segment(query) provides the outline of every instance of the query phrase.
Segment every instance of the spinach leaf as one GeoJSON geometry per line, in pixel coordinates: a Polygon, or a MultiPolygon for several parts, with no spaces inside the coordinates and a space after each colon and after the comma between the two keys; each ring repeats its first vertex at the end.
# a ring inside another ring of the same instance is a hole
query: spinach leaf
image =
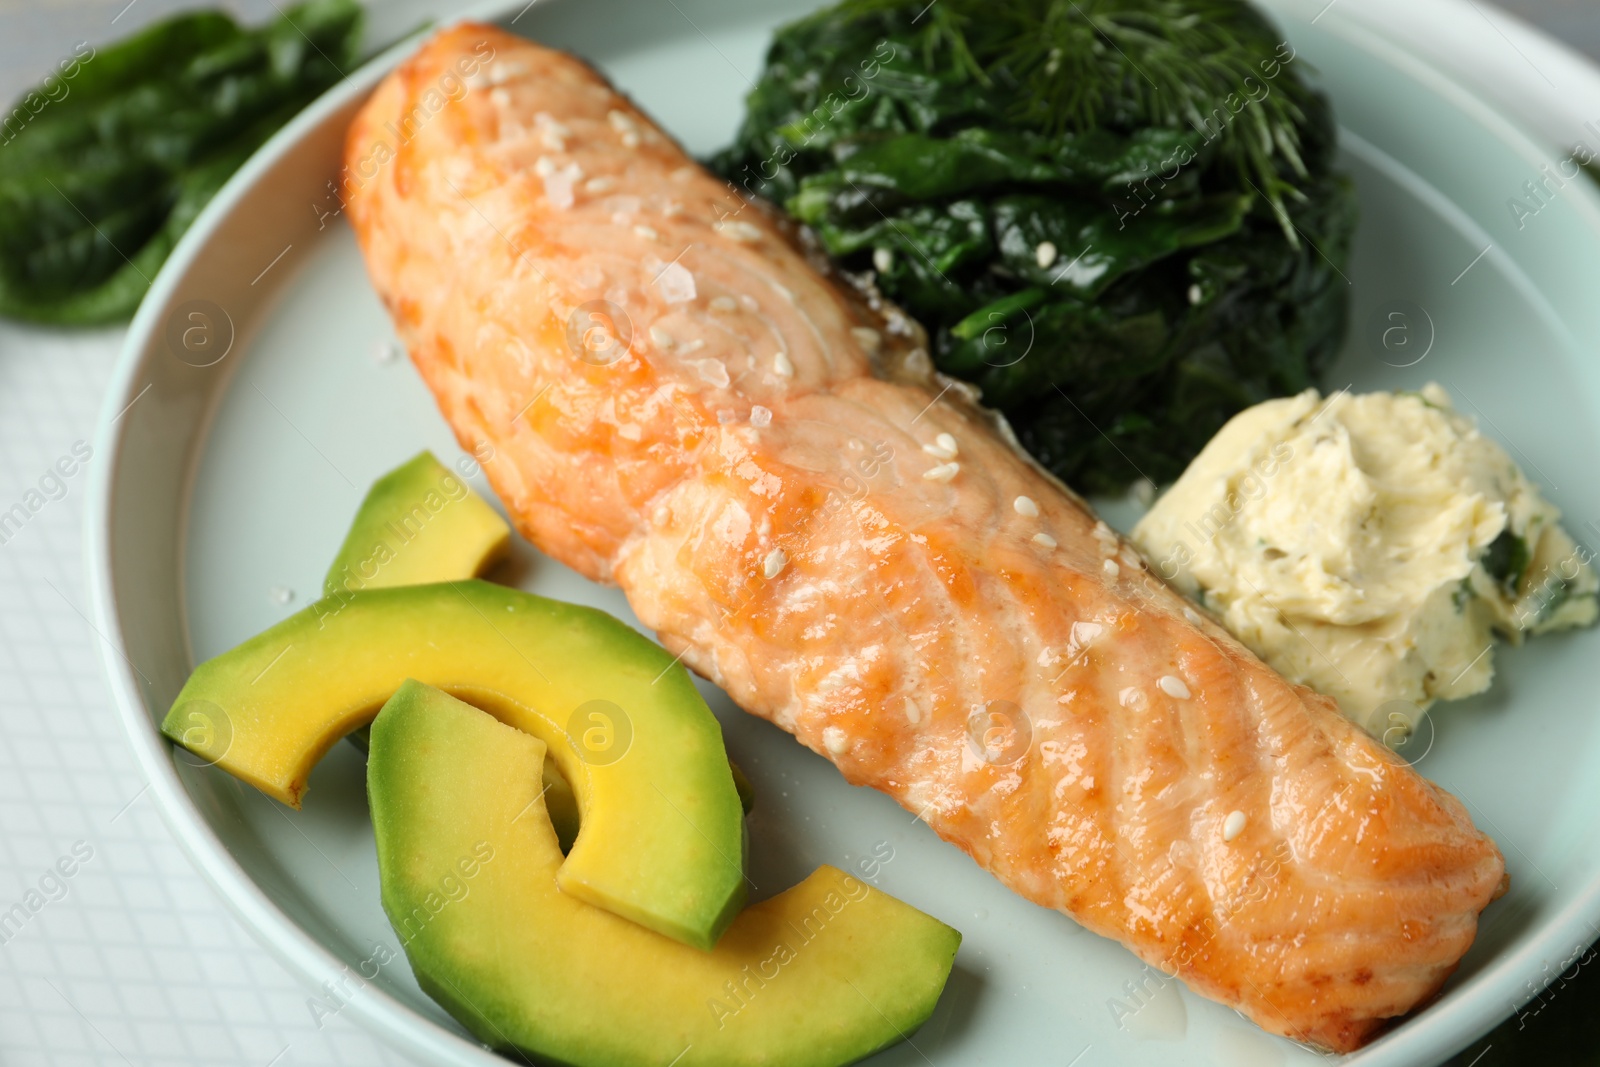
{"type": "Polygon", "coordinates": [[[823,249],[848,271],[874,271],[879,289],[927,327],[938,367],[981,386],[985,401],[1007,415],[1025,447],[1080,492],[1116,493],[1143,474],[1159,484],[1174,479],[1226,419],[1247,405],[1312,386],[1342,341],[1350,287],[1343,273],[1356,220],[1353,185],[1335,167],[1335,127],[1326,99],[1310,86],[1277,30],[1244,0],[945,0],[846,0],[778,31],[735,142],[711,160],[713,167],[753,195],[774,199],[815,232],[823,249]]]}
{"type": "Polygon", "coordinates": [[[58,80],[66,95],[41,103],[42,86],[11,114],[27,118],[0,148],[0,314],[46,323],[87,324],[116,321],[130,315],[174,245],[211,197],[255,149],[356,61],[362,9],[352,0],[313,0],[288,9],[266,26],[246,31],[220,12],[199,12],[176,16],[81,60],[58,80]]]}

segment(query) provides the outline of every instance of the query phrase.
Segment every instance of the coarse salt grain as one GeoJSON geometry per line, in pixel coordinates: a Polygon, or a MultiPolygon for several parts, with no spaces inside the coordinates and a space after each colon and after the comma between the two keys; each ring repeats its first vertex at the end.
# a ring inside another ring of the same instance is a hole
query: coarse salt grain
{"type": "Polygon", "coordinates": [[[698,377],[703,382],[718,388],[727,388],[731,380],[726,366],[721,360],[714,358],[706,358],[698,360],[686,360],[687,364],[694,366],[698,377]]]}
{"type": "Polygon", "coordinates": [[[1119,576],[1120,572],[1120,568],[1114,559],[1106,559],[1103,563],[1103,572],[1110,578],[1115,578],[1119,576]]]}
{"type": "Polygon", "coordinates": [[[550,173],[543,175],[543,182],[546,199],[555,210],[566,210],[572,207],[575,201],[573,189],[575,185],[583,176],[581,168],[575,163],[569,163],[563,167],[552,169],[550,173]]]}
{"type": "Polygon", "coordinates": [[[764,427],[770,424],[772,420],[772,412],[767,408],[761,405],[755,405],[751,407],[750,418],[750,425],[757,427],[764,427]]]}
{"type": "Polygon", "coordinates": [[[678,262],[672,262],[661,270],[655,281],[664,301],[669,304],[683,303],[694,299],[697,291],[694,275],[678,262]]]}
{"type": "Polygon", "coordinates": [[[823,736],[824,745],[829,752],[835,755],[842,755],[849,748],[849,739],[845,731],[837,727],[829,726],[824,729],[823,736]]]}
{"type": "Polygon", "coordinates": [[[774,373],[785,378],[792,377],[794,373],[794,368],[787,354],[780,351],[773,356],[774,373]]]}

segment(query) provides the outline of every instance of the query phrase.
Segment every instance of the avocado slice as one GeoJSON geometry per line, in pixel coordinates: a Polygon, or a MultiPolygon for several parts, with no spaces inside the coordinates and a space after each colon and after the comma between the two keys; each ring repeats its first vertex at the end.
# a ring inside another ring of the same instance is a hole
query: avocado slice
{"type": "MultiPolygon", "coordinates": [[[[498,512],[425,449],[411,459],[380,477],[369,490],[324,581],[324,596],[364,589],[464,580],[480,576],[506,555],[510,543],[511,529],[498,512]]],[[[565,852],[575,843],[580,817],[574,793],[552,763],[545,764],[546,804],[565,852]]],[[[745,815],[754,807],[754,788],[736,764],[731,769],[745,815]]],[[[346,739],[363,753],[368,750],[368,725],[349,733],[346,739]]]]}
{"type": "Polygon", "coordinates": [[[480,575],[507,552],[511,529],[499,513],[426,450],[378,479],[369,490],[324,581],[324,595],[346,594],[357,590],[463,579],[480,575]]]}
{"type": "MultiPolygon", "coordinates": [[[[323,596],[362,589],[461,580],[479,577],[507,554],[511,529],[498,512],[425,449],[405,463],[381,476],[369,489],[324,580],[323,596]]],[[[558,827],[577,825],[577,810],[563,811],[559,789],[548,796],[558,827]]],[[[349,734],[347,740],[364,753],[368,748],[366,726],[349,734]]]]}
{"type": "Polygon", "coordinates": [[[408,677],[437,685],[544,741],[577,800],[582,826],[557,879],[562,891],[688,944],[709,949],[745,900],[742,811],[718,724],[683,667],[652,641],[605,613],[474,580],[460,582],[366,590],[325,598],[194,670],[163,722],[163,733],[203,758],[288,805],[298,808],[314,763],[342,736],[367,722],[408,677]]]}
{"type": "Polygon", "coordinates": [[[583,1067],[632,1065],[838,1067],[900,1041],[928,1019],[949,976],[960,940],[958,931],[835,868],[822,866],[801,884],[742,912],[712,951],[702,952],[671,941],[563,893],[558,886],[562,857],[539,795],[544,744],[435,689],[407,681],[384,706],[373,726],[368,783],[384,907],[422,988],[482,1042],[531,1060],[583,1067]]]}

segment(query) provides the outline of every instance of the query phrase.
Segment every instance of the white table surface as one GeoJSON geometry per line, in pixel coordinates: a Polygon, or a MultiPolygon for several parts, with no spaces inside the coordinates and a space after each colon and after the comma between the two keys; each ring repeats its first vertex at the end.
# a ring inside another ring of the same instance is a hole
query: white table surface
{"type": "MultiPolygon", "coordinates": [[[[223,1064],[233,1066],[400,1064],[405,1062],[339,1014],[319,1018],[311,1011],[310,995],[234,922],[217,896],[189,865],[146,797],[113,716],[98,660],[98,636],[86,618],[81,540],[85,479],[80,471],[0,549],[0,922],[64,858],[90,853],[69,878],[46,880],[44,902],[19,931],[0,924],[0,1066],[67,1065],[223,1064]]],[[[76,442],[90,442],[122,331],[49,331],[0,322],[0,513],[19,501],[76,442]]],[[[103,43],[175,9],[196,6],[179,0],[0,0],[0,100],[11,100],[81,42],[103,43]]],[[[1600,93],[1565,76],[1560,56],[1538,53],[1544,91],[1501,103],[1554,145],[1573,139],[1585,117],[1600,119],[1600,93]]],[[[1571,47],[1600,56],[1600,9],[1590,0],[1505,0],[1503,6],[1545,27],[1571,47]]],[[[401,0],[374,11],[374,37],[383,40],[417,24],[428,0],[401,0]]],[[[273,14],[274,0],[248,0],[220,5],[253,22],[273,14]]],[[[1478,14],[1500,32],[1500,15],[1478,3],[1478,14]]],[[[1429,57],[1448,67],[1448,54],[1429,57]]]]}

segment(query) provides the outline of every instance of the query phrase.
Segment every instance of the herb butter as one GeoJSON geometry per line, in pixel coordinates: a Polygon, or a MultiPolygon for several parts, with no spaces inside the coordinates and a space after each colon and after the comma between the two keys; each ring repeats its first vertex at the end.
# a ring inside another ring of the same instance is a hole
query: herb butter
{"type": "Polygon", "coordinates": [[[1336,394],[1324,400],[1315,390],[1254,406],[1231,419],[1136,527],[1132,537],[1163,576],[1217,614],[1224,625],[1282,675],[1336,698],[1346,716],[1383,730],[1399,716],[1410,724],[1435,700],[1459,699],[1485,690],[1491,684],[1493,633],[1519,643],[1523,635],[1592,624],[1598,615],[1592,553],[1559,526],[1560,513],[1497,444],[1454,408],[1446,391],[1432,383],[1417,393],[1336,394]]]}

